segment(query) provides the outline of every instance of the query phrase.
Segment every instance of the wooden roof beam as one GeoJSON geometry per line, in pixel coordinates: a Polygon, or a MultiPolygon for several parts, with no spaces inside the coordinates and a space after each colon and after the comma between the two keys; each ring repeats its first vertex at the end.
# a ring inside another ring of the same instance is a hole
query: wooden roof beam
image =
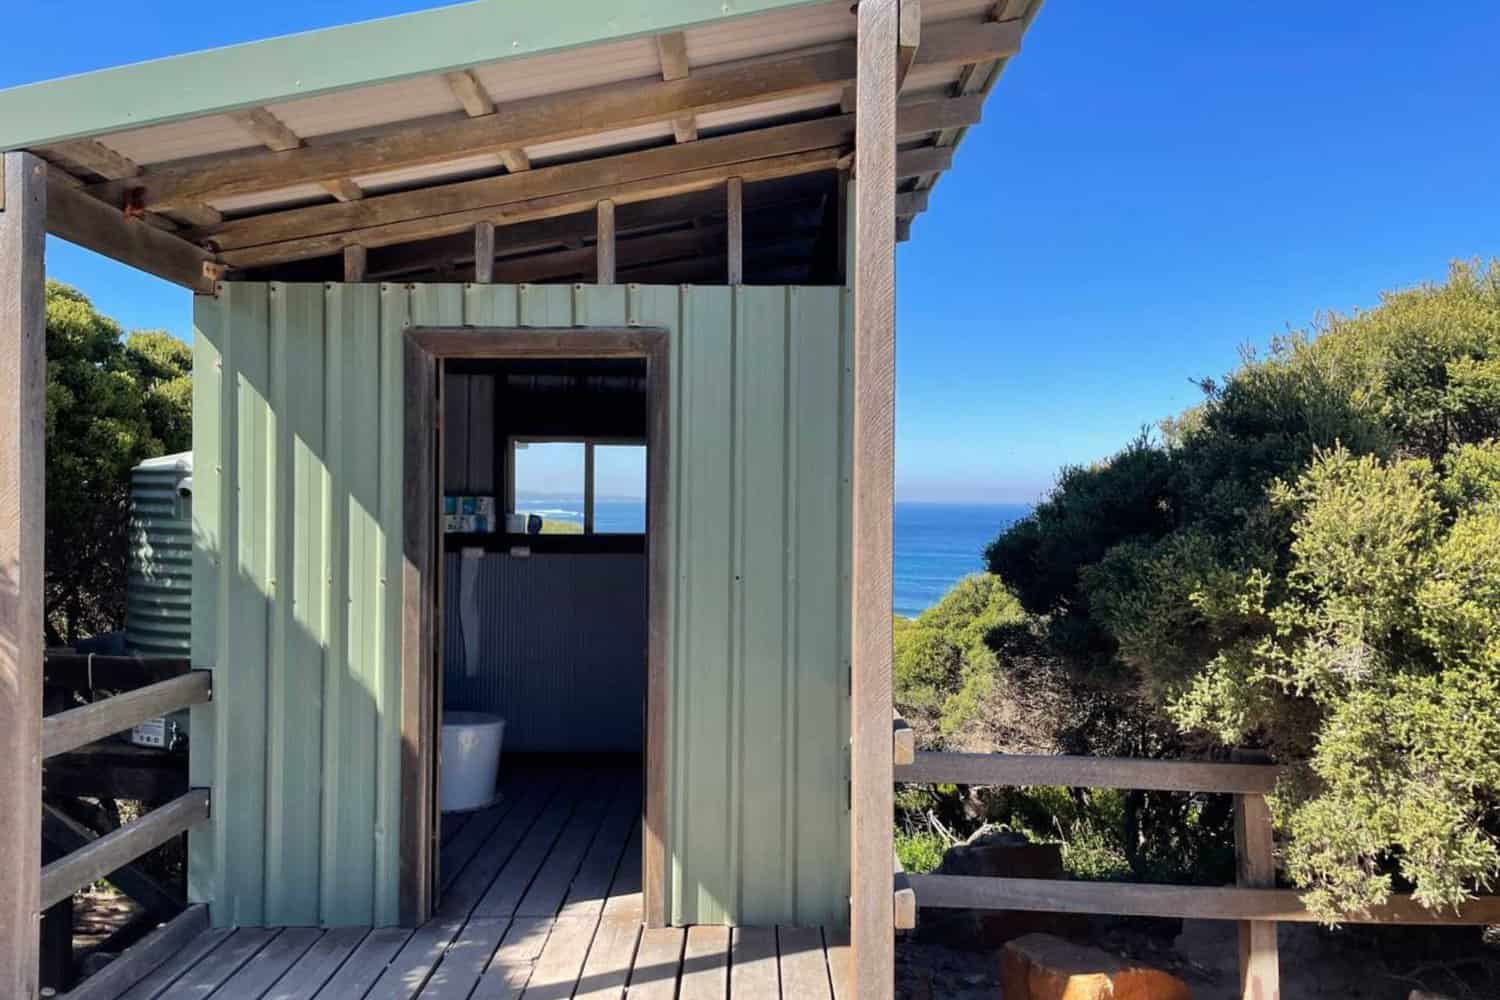
{"type": "Polygon", "coordinates": [[[303,139],[275,115],[265,108],[256,107],[229,112],[228,117],[249,134],[259,143],[271,150],[281,152],[298,149],[304,146],[303,139]]]}
{"type": "MultiPolygon", "coordinates": [[[[486,90],[471,70],[460,70],[445,74],[446,82],[470,118],[480,118],[495,114],[496,106],[486,90]]],[[[524,149],[517,146],[499,150],[499,155],[507,170],[513,173],[530,169],[530,160],[524,149]]]]}
{"type": "Polygon", "coordinates": [[[127,217],[120,211],[53,176],[48,183],[47,229],[52,235],[199,293],[211,293],[223,270],[212,255],[179,237],[127,217]]]}
{"type": "MultiPolygon", "coordinates": [[[[269,192],[301,183],[314,183],[532,145],[757,103],[852,84],[855,60],[852,46],[844,45],[714,67],[684,79],[593,88],[513,102],[502,115],[406,123],[345,140],[332,139],[285,151],[244,152],[151,166],[129,182],[107,181],[90,187],[90,192],[112,204],[123,204],[128,188],[141,187],[143,208],[235,195],[269,192]]],[[[1021,28],[1009,22],[986,24],[962,21],[927,26],[915,66],[960,65],[1019,50],[1021,28]]]]}
{"type": "MultiPolygon", "coordinates": [[[[51,177],[60,177],[71,187],[87,186],[75,176],[80,173],[97,175],[108,180],[126,180],[140,175],[142,168],[128,157],[94,139],[81,139],[54,144],[34,151],[52,164],[51,177]]],[[[193,226],[213,225],[223,220],[221,214],[205,203],[185,203],[171,208],[169,217],[147,212],[141,213],[143,220],[165,231],[174,231],[182,224],[193,226]]]]}
{"type": "MultiPolygon", "coordinates": [[[[657,179],[657,183],[644,185],[645,197],[657,197],[673,188],[673,175],[807,151],[847,146],[854,134],[854,116],[837,116],[722,136],[687,145],[654,148],[547,167],[522,174],[480,178],[345,203],[317,205],[231,220],[197,231],[193,237],[209,241],[233,263],[249,255],[228,253],[268,244],[332,237],[352,231],[410,222],[420,232],[422,221],[463,212],[478,212],[462,228],[487,219],[502,225],[508,212],[502,206],[596,188],[607,198],[611,187],[657,179]]],[[[975,98],[914,103],[898,109],[897,133],[905,136],[920,135],[956,124],[978,122],[981,104],[975,98]]],[[[302,256],[316,256],[342,248],[347,243],[333,243],[329,249],[302,256]]],[[[806,170],[827,168],[810,164],[806,170]]],[[[423,235],[440,235],[442,229],[423,235]]]]}

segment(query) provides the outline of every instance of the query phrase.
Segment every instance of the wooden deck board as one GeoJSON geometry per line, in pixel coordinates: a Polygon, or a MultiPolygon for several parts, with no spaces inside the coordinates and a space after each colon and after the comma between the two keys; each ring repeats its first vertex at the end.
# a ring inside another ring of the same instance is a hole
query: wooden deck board
{"type": "Polygon", "coordinates": [[[222,1000],[259,1000],[270,987],[282,978],[322,935],[322,931],[315,928],[295,927],[285,929],[248,960],[220,986],[214,995],[222,1000]]]}
{"type": "Polygon", "coordinates": [[[557,789],[555,785],[539,782],[528,786],[480,850],[445,888],[437,912],[444,917],[469,915],[509,860],[514,850],[527,835],[538,818],[551,802],[557,789]]]}
{"type": "Polygon", "coordinates": [[[831,986],[821,928],[816,927],[780,927],[777,932],[780,961],[781,987],[784,996],[796,997],[800,1000],[831,1000],[831,986]]]}
{"type": "Polygon", "coordinates": [[[243,928],[235,931],[221,944],[208,953],[161,993],[157,995],[160,1000],[186,1000],[203,997],[211,994],[281,933],[278,928],[243,928]]]}
{"type": "Polygon", "coordinates": [[[778,997],[780,993],[776,930],[772,928],[734,928],[731,942],[731,997],[778,997]]]}
{"type": "Polygon", "coordinates": [[[621,1000],[633,965],[641,929],[639,919],[605,918],[599,921],[573,1000],[621,1000]]]}
{"type": "Polygon", "coordinates": [[[493,957],[471,996],[471,1000],[514,1000],[520,996],[526,987],[547,939],[551,926],[550,919],[521,918],[511,922],[502,944],[493,957]]]}
{"type": "Polygon", "coordinates": [[[632,969],[628,989],[629,1000],[674,1000],[681,969],[681,961],[685,940],[684,928],[643,928],[632,969]]]}
{"type": "Polygon", "coordinates": [[[402,928],[379,928],[370,931],[363,939],[353,953],[315,996],[321,1000],[343,1000],[363,997],[411,936],[412,931],[402,928]]]}
{"type": "Polygon", "coordinates": [[[555,920],[523,995],[524,1000],[570,1000],[578,981],[597,926],[597,917],[559,918],[555,920]]]}
{"type": "Polygon", "coordinates": [[[607,918],[642,920],[643,898],[641,884],[641,824],[638,818],[633,827],[631,836],[603,906],[603,916],[607,918]]]}
{"type": "Polygon", "coordinates": [[[514,773],[506,803],[453,824],[443,854],[457,868],[436,918],[417,929],[383,928],[202,930],[135,985],[96,994],[144,1000],[211,997],[222,1000],[686,1000],[851,1000],[846,928],[642,928],[640,778],[616,767],[583,773],[545,767],[514,773]]]}
{"type": "Polygon", "coordinates": [[[517,916],[557,916],[589,848],[600,831],[611,797],[606,786],[596,784],[581,797],[572,816],[516,909],[517,916]]]}
{"type": "MultiPolygon", "coordinates": [[[[641,813],[640,787],[638,781],[629,783],[611,806],[597,835],[584,858],[563,905],[562,915],[582,917],[601,913],[641,813]]],[[[639,844],[637,840],[636,852],[639,857],[639,844]]]]}
{"type": "Polygon", "coordinates": [[[729,986],[729,968],[731,929],[725,926],[704,926],[688,927],[678,995],[678,1000],[727,1000],[729,986]]]}
{"type": "Polygon", "coordinates": [[[315,995],[356,951],[369,932],[365,927],[331,929],[325,933],[296,961],[282,978],[278,980],[266,995],[263,1000],[304,1000],[315,995]]]}
{"type": "Polygon", "coordinates": [[[419,995],[424,1000],[466,1000],[479,981],[510,925],[510,921],[500,918],[475,918],[468,921],[454,938],[419,995]]]}
{"type": "Polygon", "coordinates": [[[533,825],[472,911],[473,916],[494,916],[511,917],[561,834],[574,809],[578,783],[569,781],[533,825]]]}
{"type": "MultiPolygon", "coordinates": [[[[151,1000],[156,997],[202,958],[230,937],[233,929],[210,929],[195,938],[184,948],[122,994],[120,1000],[151,1000]]],[[[108,973],[107,969],[98,974],[102,976],[108,973]]]]}
{"type": "Polygon", "coordinates": [[[463,920],[438,918],[428,922],[414,931],[366,995],[369,1000],[406,1000],[417,995],[444,956],[448,947],[465,925],[463,920]]]}

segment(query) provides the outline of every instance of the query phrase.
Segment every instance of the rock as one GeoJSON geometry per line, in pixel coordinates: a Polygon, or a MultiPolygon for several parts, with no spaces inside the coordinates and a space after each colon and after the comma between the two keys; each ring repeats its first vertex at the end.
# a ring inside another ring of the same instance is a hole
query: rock
{"type": "Polygon", "coordinates": [[[1191,1000],[1192,993],[1185,983],[1165,972],[1137,963],[1126,962],[1097,948],[1075,944],[1047,934],[1032,934],[1009,942],[1001,953],[1002,995],[1008,1000],[1191,1000]]]}
{"type": "MultiPolygon", "coordinates": [[[[1067,936],[1085,934],[1089,925],[1082,915],[1012,911],[928,910],[922,914],[918,935],[921,940],[969,950],[989,950],[998,948],[1011,939],[1032,933],[1047,933],[1067,936]]],[[[1022,835],[985,826],[965,842],[948,849],[934,874],[992,877],[1059,879],[1064,875],[1061,845],[1032,843],[1022,835]]]]}

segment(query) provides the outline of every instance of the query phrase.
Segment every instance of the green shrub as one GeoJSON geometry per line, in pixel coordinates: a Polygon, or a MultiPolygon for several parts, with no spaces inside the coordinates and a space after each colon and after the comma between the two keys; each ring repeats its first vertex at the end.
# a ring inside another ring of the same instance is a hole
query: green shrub
{"type": "Polygon", "coordinates": [[[1500,444],[1500,269],[1455,264],[1447,283],[1390,294],[1373,311],[1329,319],[1321,330],[1279,339],[1265,358],[1250,356],[1222,382],[1205,381],[1202,405],[1165,425],[1161,441],[1138,440],[1110,461],[1086,470],[1068,469],[1036,515],[1002,535],[988,550],[989,565],[1034,613],[1050,617],[1050,650],[1086,676],[1130,679],[1133,694],[1173,721],[1187,741],[1265,747],[1292,767],[1273,800],[1285,869],[1315,911],[1327,921],[1379,904],[1395,889],[1410,888],[1423,906],[1448,907],[1494,885],[1500,870],[1500,444]]]}

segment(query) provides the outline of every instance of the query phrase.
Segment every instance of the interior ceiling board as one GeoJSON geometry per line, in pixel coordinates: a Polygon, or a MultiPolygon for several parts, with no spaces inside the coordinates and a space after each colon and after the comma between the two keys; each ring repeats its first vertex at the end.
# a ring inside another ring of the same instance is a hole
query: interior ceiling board
{"type": "Polygon", "coordinates": [[[315,184],[304,184],[271,192],[237,196],[231,196],[215,199],[211,202],[212,207],[226,214],[256,213],[304,205],[328,200],[331,196],[322,186],[315,184]]]}
{"type": "Polygon", "coordinates": [[[268,109],[301,137],[306,138],[461,111],[462,107],[443,76],[426,76],[275,104],[268,109]]]}
{"type": "Polygon", "coordinates": [[[109,134],[99,137],[101,143],[141,165],[147,165],[254,147],[259,144],[250,139],[242,128],[226,116],[212,115],[205,117],[109,134]]]}
{"type": "Polygon", "coordinates": [[[354,181],[370,195],[392,189],[446,181],[452,181],[499,172],[503,164],[498,155],[484,154],[439,163],[357,176],[354,181]]]}
{"type": "Polygon", "coordinates": [[[497,104],[542,95],[645,78],[660,78],[660,64],[654,40],[650,38],[639,38],[562,52],[474,67],[472,72],[497,104]]]}
{"type": "Polygon", "coordinates": [[[542,166],[565,159],[576,159],[586,155],[603,155],[613,150],[648,144],[654,141],[672,137],[674,133],[670,122],[658,122],[630,128],[596,133],[574,139],[564,140],[525,147],[535,166],[542,166]]]}

